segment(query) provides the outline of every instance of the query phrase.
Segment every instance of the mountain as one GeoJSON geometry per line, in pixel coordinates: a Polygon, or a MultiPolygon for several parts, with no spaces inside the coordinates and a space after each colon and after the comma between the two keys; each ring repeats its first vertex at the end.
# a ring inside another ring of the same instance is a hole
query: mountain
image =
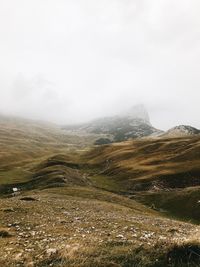
{"type": "Polygon", "coordinates": [[[134,119],[138,119],[144,123],[149,124],[147,125],[151,125],[150,120],[149,114],[148,113],[145,107],[146,106],[139,104],[141,105],[137,105],[132,107],[123,113],[122,112],[122,116],[127,117],[133,118],[134,119]]]}
{"type": "MultiPolygon", "coordinates": [[[[0,266],[30,266],[41,267],[45,266],[64,267],[69,266],[92,267],[128,267],[135,266],[152,267],[167,266],[171,267],[200,266],[200,260],[199,256],[200,246],[199,241],[194,240],[194,235],[199,237],[199,228],[194,224],[181,221],[180,219],[200,221],[199,208],[200,185],[199,181],[200,151],[199,135],[176,138],[140,138],[129,141],[110,144],[103,146],[91,146],[98,135],[93,134],[79,135],[69,135],[58,126],[44,123],[14,118],[5,117],[0,119],[0,266]]],[[[138,118],[134,113],[134,118],[124,113],[123,118],[132,119],[138,128],[143,123],[146,127],[151,126],[145,114],[138,118]]]]}
{"type": "Polygon", "coordinates": [[[187,136],[191,136],[200,134],[200,130],[191,126],[185,125],[181,125],[174,127],[170,129],[162,135],[161,133],[161,137],[176,137],[187,136]]]}
{"type": "Polygon", "coordinates": [[[162,133],[162,131],[158,130],[151,125],[148,113],[145,108],[141,105],[130,108],[132,109],[119,115],[97,119],[90,122],[78,125],[65,126],[64,129],[69,131],[78,132],[83,132],[90,133],[107,135],[112,141],[117,142],[127,140],[131,138],[135,138],[148,136],[162,133]]]}

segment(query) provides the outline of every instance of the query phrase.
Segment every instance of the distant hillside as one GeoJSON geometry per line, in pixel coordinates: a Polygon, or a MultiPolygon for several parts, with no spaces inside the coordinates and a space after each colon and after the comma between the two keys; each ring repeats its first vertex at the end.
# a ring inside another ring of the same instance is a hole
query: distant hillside
{"type": "Polygon", "coordinates": [[[139,105],[130,109],[130,110],[122,114],[111,117],[107,117],[94,120],[88,123],[77,125],[65,126],[64,129],[69,131],[78,132],[83,132],[99,134],[103,134],[109,136],[112,141],[117,142],[127,140],[131,138],[135,138],[148,136],[154,134],[159,134],[163,132],[156,129],[152,126],[150,122],[148,113],[143,106],[139,105]]]}
{"type": "Polygon", "coordinates": [[[200,130],[195,128],[191,126],[185,125],[179,125],[181,126],[177,126],[172,128],[166,132],[162,135],[160,136],[165,137],[174,137],[189,136],[196,135],[200,134],[200,130]]]}
{"type": "Polygon", "coordinates": [[[102,173],[107,175],[121,185],[123,189],[133,191],[154,190],[156,188],[160,189],[173,188],[182,188],[195,185],[200,185],[200,137],[195,137],[152,139],[143,139],[118,143],[95,148],[88,155],[88,162],[92,165],[100,168],[102,173]]]}
{"type": "Polygon", "coordinates": [[[112,144],[97,147],[90,151],[86,158],[88,166],[94,169],[95,174],[92,178],[97,186],[113,191],[119,192],[150,206],[157,210],[168,213],[179,218],[183,218],[189,220],[194,220],[199,223],[200,219],[199,207],[200,197],[200,135],[188,136],[176,138],[161,138],[143,139],[112,144]]]}
{"type": "Polygon", "coordinates": [[[68,134],[57,125],[48,123],[35,121],[19,118],[4,116],[0,115],[0,183],[14,183],[20,181],[27,181],[30,177],[29,167],[38,162],[52,156],[53,155],[63,153],[76,153],[83,150],[92,145],[99,136],[92,135],[82,136],[72,135],[68,134]]]}

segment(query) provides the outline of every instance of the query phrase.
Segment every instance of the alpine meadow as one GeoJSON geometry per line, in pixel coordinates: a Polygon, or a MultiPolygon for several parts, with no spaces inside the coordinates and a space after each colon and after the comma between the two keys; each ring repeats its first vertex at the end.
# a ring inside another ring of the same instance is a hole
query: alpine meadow
{"type": "Polygon", "coordinates": [[[200,61],[200,2],[196,0],[156,0],[152,1],[146,0],[56,0],[0,0],[0,203],[0,266],[10,267],[200,267],[200,104],[200,81],[199,77],[200,61]]]}

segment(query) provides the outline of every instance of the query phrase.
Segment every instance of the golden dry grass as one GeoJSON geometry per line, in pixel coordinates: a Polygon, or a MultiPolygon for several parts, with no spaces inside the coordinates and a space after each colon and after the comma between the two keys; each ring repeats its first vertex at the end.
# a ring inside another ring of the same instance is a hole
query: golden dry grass
{"type": "MultiPolygon", "coordinates": [[[[0,238],[0,265],[8,267],[15,266],[33,266],[42,267],[49,266],[72,267],[79,266],[83,267],[102,266],[118,266],[122,267],[143,266],[183,266],[181,265],[167,265],[169,262],[168,253],[173,251],[176,244],[180,245],[189,242],[193,235],[199,233],[199,227],[189,224],[160,217],[158,213],[150,210],[137,202],[118,195],[92,188],[82,187],[64,187],[60,188],[45,189],[41,191],[35,190],[24,195],[37,199],[37,201],[27,201],[21,200],[22,196],[4,199],[0,199],[0,227],[12,233],[11,237],[0,238]],[[5,208],[8,210],[12,208],[12,212],[5,212],[5,208]]],[[[172,255],[175,261],[176,256],[172,255]]],[[[193,265],[193,260],[189,262],[193,265]]]]}
{"type": "Polygon", "coordinates": [[[106,175],[113,179],[127,190],[148,190],[153,188],[153,186],[168,188],[183,188],[192,185],[199,185],[200,183],[199,176],[200,178],[200,137],[190,137],[162,139],[145,139],[98,147],[88,153],[88,159],[87,163],[92,167],[101,169],[101,173],[106,175]]]}
{"type": "MultiPolygon", "coordinates": [[[[43,267],[47,266],[64,267],[159,267],[168,266],[172,267],[199,266],[199,258],[191,254],[191,250],[198,254],[199,244],[194,241],[194,236],[199,236],[200,230],[198,226],[166,218],[162,213],[151,209],[135,200],[143,202],[148,205],[154,204],[159,210],[164,205],[173,206],[180,210],[181,205],[179,200],[187,204],[187,197],[195,192],[187,188],[188,184],[194,185],[199,173],[199,152],[200,142],[199,138],[162,139],[140,140],[115,144],[107,146],[96,147],[90,152],[84,153],[93,142],[93,137],[68,136],[55,126],[23,121],[12,121],[1,121],[0,142],[1,147],[0,158],[0,217],[0,266],[11,267],[43,267]],[[17,196],[6,195],[2,188],[12,190],[12,186],[21,187],[21,193],[17,196]],[[164,196],[165,192],[169,197],[166,203],[157,195],[164,196]],[[184,187],[184,191],[176,190],[184,187]],[[153,190],[156,184],[157,190],[153,190]]],[[[196,187],[194,202],[198,196],[199,189],[196,187]]]]}

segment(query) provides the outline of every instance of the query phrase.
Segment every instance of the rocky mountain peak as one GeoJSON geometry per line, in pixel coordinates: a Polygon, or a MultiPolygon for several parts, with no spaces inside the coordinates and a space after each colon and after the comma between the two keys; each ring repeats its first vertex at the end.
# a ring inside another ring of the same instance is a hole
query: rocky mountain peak
{"type": "Polygon", "coordinates": [[[145,124],[151,125],[150,120],[150,118],[148,112],[145,107],[144,105],[140,104],[141,105],[136,105],[132,107],[123,114],[124,116],[129,117],[133,119],[138,119],[142,121],[143,123],[147,123],[145,124]]]}

